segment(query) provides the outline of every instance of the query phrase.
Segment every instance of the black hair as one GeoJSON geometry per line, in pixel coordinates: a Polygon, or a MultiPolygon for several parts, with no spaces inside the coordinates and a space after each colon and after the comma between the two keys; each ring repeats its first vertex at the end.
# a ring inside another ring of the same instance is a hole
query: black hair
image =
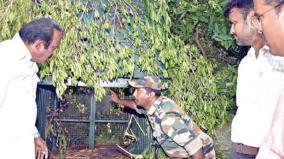
{"type": "Polygon", "coordinates": [[[232,9],[235,7],[239,9],[243,10],[243,16],[245,20],[248,14],[251,10],[254,10],[254,7],[253,0],[231,0],[226,6],[224,13],[224,16],[227,17],[228,17],[232,9]]]}
{"type": "Polygon", "coordinates": [[[160,97],[161,95],[161,90],[157,90],[150,88],[146,87],[143,89],[145,89],[147,94],[152,93],[150,92],[154,92],[156,97],[160,97]]]}
{"type": "Polygon", "coordinates": [[[23,41],[28,44],[32,44],[33,43],[37,40],[43,40],[45,43],[45,48],[48,48],[49,45],[52,40],[53,34],[53,29],[55,29],[62,33],[61,34],[63,37],[64,31],[63,29],[58,22],[49,18],[40,18],[35,20],[34,20],[25,25],[20,29],[19,34],[23,41]]]}
{"type": "Polygon", "coordinates": [[[267,4],[278,3],[276,4],[284,3],[284,0],[265,0],[266,4],[267,4]]]}
{"type": "MultiPolygon", "coordinates": [[[[271,5],[275,5],[282,4],[283,5],[284,4],[284,0],[265,0],[266,4],[271,5]]],[[[282,6],[275,8],[278,15],[278,13],[279,13],[282,6]]]]}

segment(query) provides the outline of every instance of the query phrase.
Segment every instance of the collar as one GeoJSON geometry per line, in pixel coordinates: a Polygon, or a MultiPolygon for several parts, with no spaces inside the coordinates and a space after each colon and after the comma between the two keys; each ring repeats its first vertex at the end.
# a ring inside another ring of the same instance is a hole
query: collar
{"type": "Polygon", "coordinates": [[[272,70],[276,72],[278,72],[282,74],[284,74],[284,57],[280,56],[278,56],[272,55],[269,51],[268,53],[264,55],[264,56],[269,64],[270,64],[271,67],[272,65],[272,70]]]}
{"type": "Polygon", "coordinates": [[[147,112],[147,114],[151,115],[155,114],[154,113],[157,109],[161,103],[162,102],[161,97],[160,97],[156,99],[153,104],[147,112]]]}
{"type": "Polygon", "coordinates": [[[19,59],[25,59],[30,61],[32,57],[31,58],[31,54],[28,49],[24,42],[21,38],[19,34],[20,33],[16,33],[12,40],[17,50],[20,50],[16,52],[15,56],[19,59]]]}
{"type": "MultiPolygon", "coordinates": [[[[264,45],[261,49],[260,47],[258,58],[268,53],[269,51],[269,47],[266,45],[264,45]]],[[[248,52],[248,55],[253,58],[256,59],[257,59],[255,53],[255,49],[252,47],[251,47],[248,52]]]]}

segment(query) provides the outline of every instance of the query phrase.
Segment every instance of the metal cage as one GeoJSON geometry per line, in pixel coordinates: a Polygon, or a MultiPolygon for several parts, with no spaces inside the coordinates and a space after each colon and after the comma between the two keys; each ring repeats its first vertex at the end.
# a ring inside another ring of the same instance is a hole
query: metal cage
{"type": "MultiPolygon", "coordinates": [[[[61,100],[57,98],[54,87],[52,85],[44,83],[38,83],[37,96],[36,100],[38,107],[38,113],[36,125],[38,128],[41,135],[45,136],[47,124],[52,120],[59,121],[61,126],[63,127],[69,140],[69,147],[77,147],[93,149],[97,145],[123,145],[130,152],[136,154],[142,153],[151,146],[152,136],[147,120],[144,116],[140,116],[131,110],[115,107],[110,101],[110,96],[106,95],[101,101],[96,101],[94,94],[94,90],[87,87],[75,87],[69,86],[66,92],[61,100]]],[[[49,149],[56,149],[56,140],[47,138],[49,149]]],[[[120,87],[113,85],[117,88],[125,91],[125,98],[130,95],[128,88],[124,86],[120,87]]]]}

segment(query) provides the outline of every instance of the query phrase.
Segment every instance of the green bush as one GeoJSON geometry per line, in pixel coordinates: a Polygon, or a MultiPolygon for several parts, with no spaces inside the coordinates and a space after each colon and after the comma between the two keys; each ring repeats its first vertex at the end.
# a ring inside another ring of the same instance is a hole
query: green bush
{"type": "Polygon", "coordinates": [[[200,127],[211,135],[214,135],[216,126],[221,126],[229,120],[229,114],[227,110],[234,104],[237,59],[230,57],[225,51],[230,48],[234,50],[233,40],[228,34],[229,27],[223,16],[223,8],[226,1],[214,0],[195,0],[191,1],[183,0],[176,1],[172,0],[116,0],[106,1],[72,0],[45,0],[37,1],[13,0],[0,0],[0,41],[11,38],[20,28],[24,24],[37,17],[50,17],[60,22],[67,31],[56,56],[46,64],[40,66],[40,78],[51,76],[53,84],[59,97],[63,94],[66,89],[65,80],[70,77],[73,85],[77,85],[78,81],[82,81],[95,89],[96,99],[101,99],[107,90],[100,86],[100,81],[113,80],[119,78],[132,78],[140,71],[150,74],[161,75],[168,81],[166,95],[172,98],[186,110],[194,119],[200,127]]]}

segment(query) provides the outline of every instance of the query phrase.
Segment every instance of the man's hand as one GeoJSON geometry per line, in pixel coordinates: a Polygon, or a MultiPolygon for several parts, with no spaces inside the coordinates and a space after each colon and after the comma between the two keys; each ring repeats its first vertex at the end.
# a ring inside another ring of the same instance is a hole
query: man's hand
{"type": "Polygon", "coordinates": [[[35,139],[34,137],[35,147],[35,151],[36,159],[47,159],[48,157],[48,149],[46,144],[44,140],[40,137],[36,137],[35,139]]]}
{"type": "Polygon", "coordinates": [[[118,93],[113,92],[115,91],[110,90],[111,94],[111,97],[112,101],[119,104],[120,99],[117,94],[118,93]]]}
{"type": "Polygon", "coordinates": [[[135,104],[134,100],[124,99],[120,99],[118,95],[114,91],[110,90],[111,94],[111,100],[115,103],[121,105],[122,105],[131,109],[137,109],[136,106],[136,102],[135,104]]]}
{"type": "Polygon", "coordinates": [[[193,156],[192,155],[190,159],[205,159],[205,156],[202,149],[201,147],[193,156]]]}

